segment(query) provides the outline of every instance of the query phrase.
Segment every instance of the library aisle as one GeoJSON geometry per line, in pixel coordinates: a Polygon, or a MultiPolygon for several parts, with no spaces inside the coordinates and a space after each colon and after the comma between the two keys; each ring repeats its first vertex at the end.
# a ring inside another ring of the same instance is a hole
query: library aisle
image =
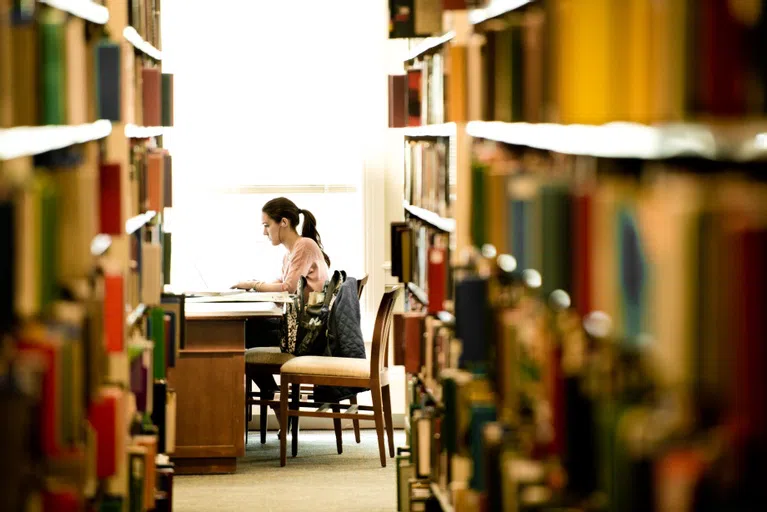
{"type": "Polygon", "coordinates": [[[365,512],[752,512],[767,506],[767,0],[367,0],[254,2],[247,0],[0,0],[0,512],[191,512],[263,510],[365,512]],[[314,290],[305,309],[303,289],[260,293],[265,277],[233,292],[232,283],[294,263],[283,231],[300,224],[340,271],[328,287],[359,275],[359,287],[314,290]],[[352,326],[357,360],[341,354],[336,312],[348,306],[352,326]],[[299,203],[279,218],[273,226],[263,204],[282,195],[299,203]],[[260,392],[261,371],[281,379],[281,392],[260,392]],[[259,342],[275,332],[280,340],[265,348],[259,342]],[[271,410],[281,411],[283,431],[271,410]]]}

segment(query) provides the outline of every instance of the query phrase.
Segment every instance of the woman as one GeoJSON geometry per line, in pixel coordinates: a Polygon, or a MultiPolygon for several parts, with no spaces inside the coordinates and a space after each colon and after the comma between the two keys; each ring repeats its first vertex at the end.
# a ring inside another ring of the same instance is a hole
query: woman
{"type": "Polygon", "coordinates": [[[269,201],[262,207],[262,220],[265,234],[273,245],[283,245],[288,251],[283,260],[281,279],[272,282],[246,281],[236,284],[233,288],[252,290],[263,292],[277,292],[286,291],[290,293],[296,293],[300,276],[305,276],[309,291],[321,291],[328,277],[330,260],[323,250],[320,236],[316,228],[316,220],[313,214],[307,210],[299,209],[290,199],[279,197],[269,201]],[[304,218],[301,235],[298,234],[297,229],[301,214],[304,218]]]}
{"type": "MultiPolygon", "coordinates": [[[[290,199],[279,197],[269,201],[262,207],[262,220],[265,234],[274,246],[282,244],[288,251],[283,260],[281,279],[272,282],[243,281],[232,287],[263,292],[282,292],[296,293],[300,276],[306,277],[308,289],[304,292],[322,291],[329,274],[330,259],[324,252],[320,236],[316,228],[316,220],[313,214],[307,210],[299,209],[290,199]],[[296,231],[302,214],[304,218],[300,236],[296,231]]],[[[246,348],[259,346],[278,346],[280,341],[280,325],[265,319],[252,318],[246,322],[246,348]]],[[[253,376],[264,398],[271,399],[278,388],[272,375],[268,373],[253,376]]]]}

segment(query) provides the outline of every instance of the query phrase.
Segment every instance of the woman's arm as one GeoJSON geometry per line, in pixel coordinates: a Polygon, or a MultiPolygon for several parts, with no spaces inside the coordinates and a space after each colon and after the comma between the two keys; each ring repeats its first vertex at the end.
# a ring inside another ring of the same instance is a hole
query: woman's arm
{"type": "Polygon", "coordinates": [[[269,283],[264,282],[260,281],[253,280],[251,281],[243,281],[236,284],[231,289],[238,289],[249,290],[253,289],[257,291],[281,291],[282,282],[278,280],[273,281],[269,283]]]}
{"type": "Polygon", "coordinates": [[[283,283],[279,282],[268,283],[262,282],[258,282],[254,288],[258,292],[278,292],[283,291],[283,283]]]}

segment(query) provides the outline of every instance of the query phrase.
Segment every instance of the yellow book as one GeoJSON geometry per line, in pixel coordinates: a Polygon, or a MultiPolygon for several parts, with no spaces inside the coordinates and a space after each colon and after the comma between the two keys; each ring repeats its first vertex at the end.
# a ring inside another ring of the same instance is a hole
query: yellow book
{"type": "Polygon", "coordinates": [[[88,86],[88,79],[87,68],[85,35],[85,20],[75,17],[70,17],[66,25],[65,33],[66,89],[66,117],[70,125],[85,124],[88,120],[88,98],[93,98],[87,94],[91,91],[88,86]]]}
{"type": "Polygon", "coordinates": [[[651,0],[626,0],[619,2],[627,12],[619,14],[619,18],[627,22],[625,41],[625,51],[624,58],[618,60],[627,63],[627,71],[624,76],[627,81],[626,86],[620,93],[618,99],[626,99],[626,115],[625,120],[634,122],[645,123],[652,123],[652,84],[655,79],[651,60],[652,56],[651,4],[658,3],[651,0]]]}
{"type": "Polygon", "coordinates": [[[566,124],[574,123],[601,124],[613,120],[615,96],[615,74],[613,65],[618,49],[615,44],[613,16],[614,8],[614,0],[561,0],[556,11],[556,31],[554,63],[556,61],[559,111],[560,117],[559,122],[566,124]]]}
{"type": "Polygon", "coordinates": [[[655,121],[679,121],[683,119],[686,105],[687,43],[688,34],[687,11],[687,0],[666,0],[662,2],[650,2],[650,22],[652,29],[652,35],[649,42],[653,82],[651,83],[652,99],[652,116],[655,121]]]}
{"type": "Polygon", "coordinates": [[[10,0],[0,0],[0,128],[7,128],[14,125],[13,114],[13,91],[12,68],[12,58],[10,18],[6,15],[9,11],[10,7],[10,0]]]}
{"type": "Polygon", "coordinates": [[[36,182],[32,182],[20,191],[17,202],[16,223],[16,257],[17,267],[15,288],[16,292],[15,304],[16,314],[23,318],[32,317],[40,313],[41,305],[41,273],[40,256],[41,238],[40,234],[41,218],[41,186],[36,182]]]}

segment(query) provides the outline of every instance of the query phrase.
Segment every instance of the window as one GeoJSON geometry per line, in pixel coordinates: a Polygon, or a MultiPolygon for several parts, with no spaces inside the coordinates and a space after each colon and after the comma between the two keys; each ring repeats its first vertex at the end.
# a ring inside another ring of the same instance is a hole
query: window
{"type": "Polygon", "coordinates": [[[316,215],[319,232],[333,268],[344,269],[352,275],[362,274],[365,264],[365,249],[362,178],[364,165],[363,138],[368,122],[369,95],[366,91],[374,73],[381,74],[380,66],[366,65],[369,47],[379,47],[386,30],[371,30],[367,19],[385,28],[379,10],[372,16],[360,0],[342,0],[332,3],[303,0],[276,2],[257,2],[242,0],[218,0],[214,9],[209,2],[182,0],[163,0],[163,71],[175,74],[175,127],[163,141],[174,157],[174,206],[170,222],[173,235],[172,284],[184,287],[227,287],[242,279],[272,279],[279,275],[283,249],[272,247],[262,232],[260,207],[268,200],[282,194],[316,215]]]}

